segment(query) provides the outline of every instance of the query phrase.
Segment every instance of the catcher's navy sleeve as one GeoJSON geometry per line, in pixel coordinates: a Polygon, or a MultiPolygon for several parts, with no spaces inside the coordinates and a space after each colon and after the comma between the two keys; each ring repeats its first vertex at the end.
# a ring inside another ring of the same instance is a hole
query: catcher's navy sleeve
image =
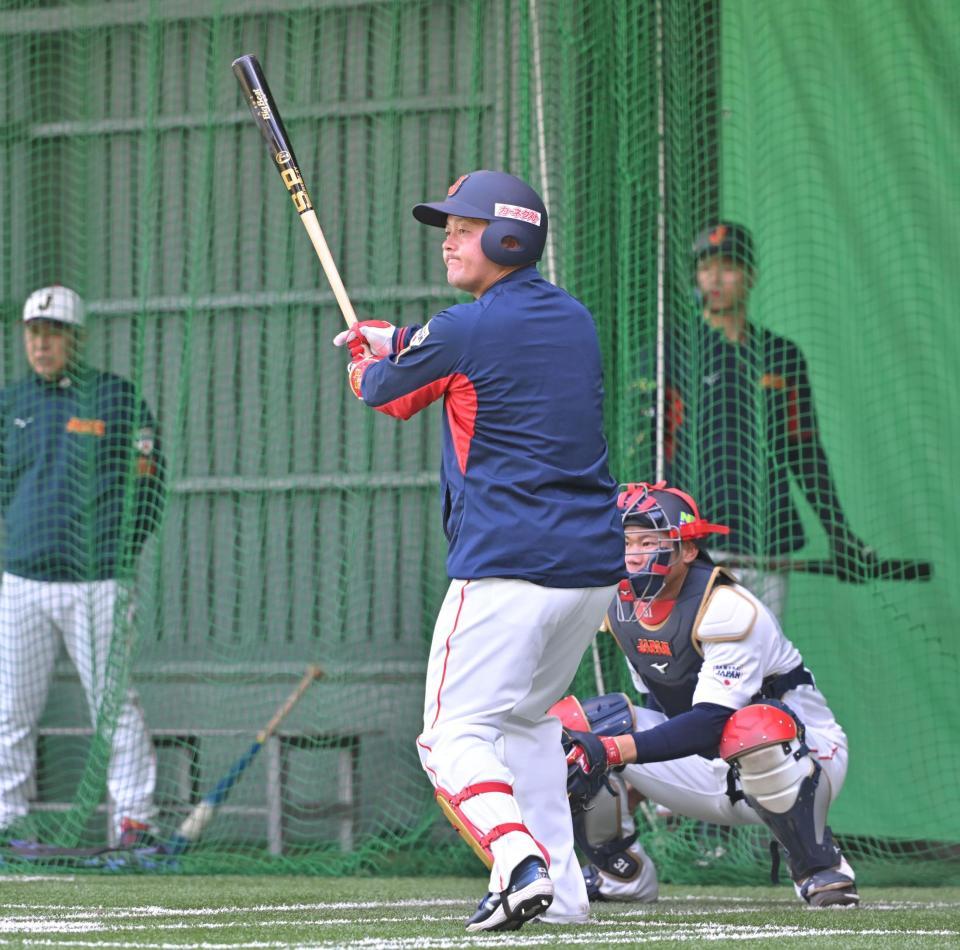
{"type": "Polygon", "coordinates": [[[637,750],[637,763],[658,762],[680,758],[695,754],[711,758],[716,756],[723,727],[735,710],[728,707],[707,703],[701,703],[694,706],[689,710],[650,729],[632,734],[637,750]]]}

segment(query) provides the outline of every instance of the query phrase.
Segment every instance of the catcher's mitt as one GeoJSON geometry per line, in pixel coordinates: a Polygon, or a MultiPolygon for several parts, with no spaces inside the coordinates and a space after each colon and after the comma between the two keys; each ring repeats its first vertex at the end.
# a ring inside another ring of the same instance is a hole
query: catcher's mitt
{"type": "Polygon", "coordinates": [[[609,766],[607,753],[600,736],[593,733],[564,729],[563,734],[563,744],[567,757],[568,768],[567,783],[568,796],[572,814],[575,815],[588,809],[590,802],[603,786],[610,788],[608,773],[609,766]]]}

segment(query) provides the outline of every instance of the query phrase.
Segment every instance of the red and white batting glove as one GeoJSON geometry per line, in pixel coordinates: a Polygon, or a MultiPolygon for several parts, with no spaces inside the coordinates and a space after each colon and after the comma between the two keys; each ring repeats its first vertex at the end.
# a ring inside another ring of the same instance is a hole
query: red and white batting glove
{"type": "Polygon", "coordinates": [[[334,338],[334,345],[339,346],[347,346],[349,350],[351,361],[356,362],[373,355],[366,342],[365,338],[352,327],[347,330],[343,331],[334,338]]]}
{"type": "Polygon", "coordinates": [[[398,328],[383,320],[367,320],[358,322],[348,329],[338,334],[333,341],[336,346],[348,345],[355,360],[359,357],[356,348],[365,343],[369,353],[378,359],[387,358],[395,353],[394,343],[398,328]]]}

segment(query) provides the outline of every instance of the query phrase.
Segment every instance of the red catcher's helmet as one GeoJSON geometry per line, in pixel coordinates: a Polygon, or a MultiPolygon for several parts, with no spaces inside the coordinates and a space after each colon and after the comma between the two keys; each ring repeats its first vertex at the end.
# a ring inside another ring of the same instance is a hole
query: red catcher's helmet
{"type": "Polygon", "coordinates": [[[460,176],[448,189],[447,197],[444,201],[418,204],[413,208],[413,215],[422,223],[444,229],[448,215],[480,219],[490,222],[481,236],[481,248],[485,256],[495,263],[509,266],[533,263],[541,258],[546,243],[547,227],[547,212],[540,195],[522,180],[504,172],[479,170],[460,176]],[[511,237],[518,243],[516,248],[503,247],[503,240],[511,237]]]}
{"type": "Polygon", "coordinates": [[[664,533],[664,540],[659,551],[651,556],[641,571],[628,574],[628,579],[636,598],[649,601],[661,591],[680,544],[688,540],[696,542],[701,550],[698,556],[709,561],[699,542],[711,534],[729,534],[729,527],[711,523],[703,519],[693,498],[680,490],[661,482],[654,484],[640,482],[621,485],[617,502],[624,527],[637,526],[664,533]]]}

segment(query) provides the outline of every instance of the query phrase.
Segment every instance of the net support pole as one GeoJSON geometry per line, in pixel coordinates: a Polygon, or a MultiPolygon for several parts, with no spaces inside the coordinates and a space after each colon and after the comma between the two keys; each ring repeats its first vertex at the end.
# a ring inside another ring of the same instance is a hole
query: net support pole
{"type": "MultiPolygon", "coordinates": [[[[535,119],[541,192],[544,206],[550,211],[551,204],[545,135],[544,102],[540,33],[537,0],[529,0],[529,11],[531,26],[535,119]]],[[[556,264],[552,232],[548,227],[544,257],[544,268],[546,279],[553,283],[557,282],[556,264]]]]}
{"type": "Polygon", "coordinates": [[[655,25],[657,104],[657,247],[656,270],[657,297],[656,302],[656,394],[655,421],[656,427],[655,444],[656,450],[655,481],[663,480],[665,473],[665,314],[666,252],[666,191],[664,35],[662,0],[655,0],[655,25]]]}

